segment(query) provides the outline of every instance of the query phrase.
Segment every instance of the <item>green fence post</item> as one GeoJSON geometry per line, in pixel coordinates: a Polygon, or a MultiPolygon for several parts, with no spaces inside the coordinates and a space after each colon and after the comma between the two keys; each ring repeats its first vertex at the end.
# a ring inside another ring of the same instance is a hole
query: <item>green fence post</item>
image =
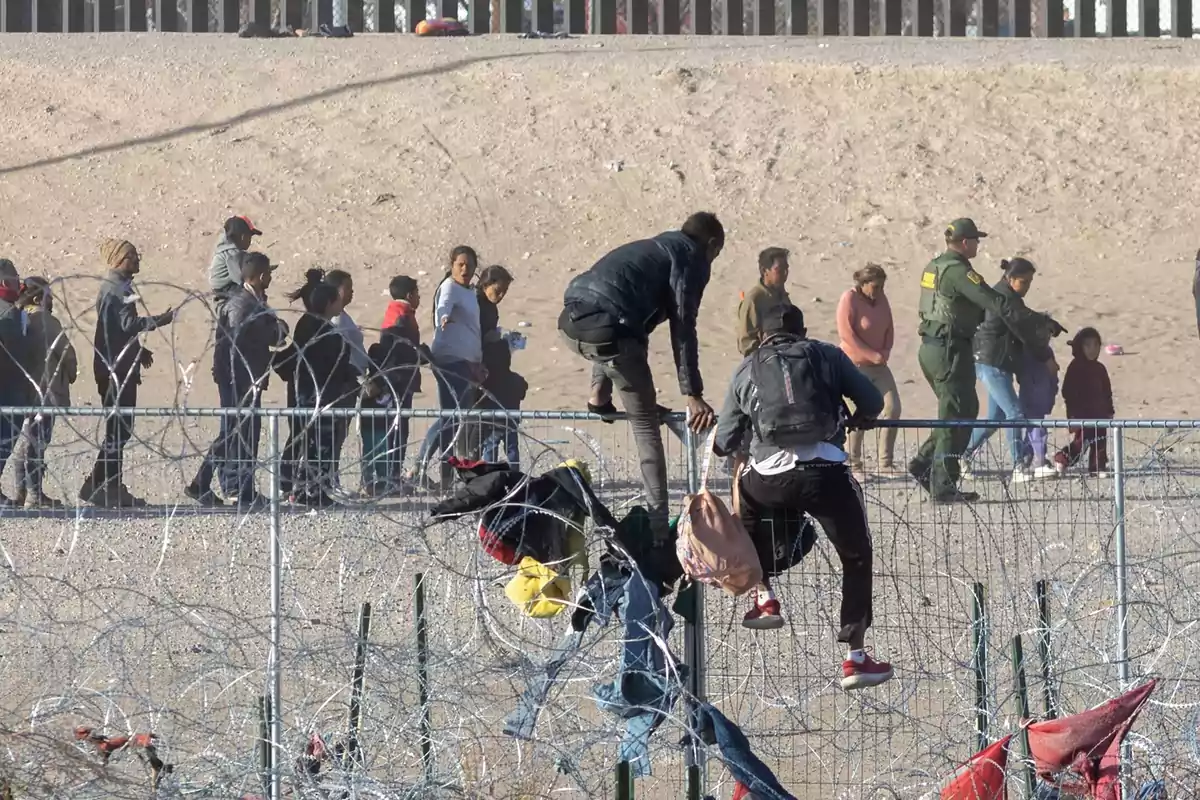
{"type": "MultiPolygon", "coordinates": [[[[1023,648],[1021,636],[1019,634],[1012,639],[1011,653],[1013,670],[1020,717],[1024,720],[1029,719],[1030,715],[1028,692],[1024,664],[1023,648]]],[[[1022,748],[1022,778],[1025,789],[1025,797],[1031,799],[1034,795],[1034,773],[1029,757],[1028,729],[1022,724],[1018,735],[1022,748]]]]}
{"type": "Polygon", "coordinates": [[[617,763],[616,772],[616,800],[633,800],[634,796],[633,781],[631,775],[630,764],[626,761],[622,761],[617,763]]]}
{"type": "Polygon", "coordinates": [[[1035,584],[1035,592],[1037,600],[1040,628],[1039,626],[1038,644],[1042,676],[1044,710],[1046,718],[1051,719],[1057,717],[1057,711],[1052,682],[1051,661],[1051,642],[1050,638],[1051,618],[1048,597],[1048,591],[1047,580],[1038,580],[1035,584]]]}
{"type": "Polygon", "coordinates": [[[978,750],[984,749],[988,743],[987,660],[987,645],[985,611],[985,597],[983,584],[977,582],[972,585],[972,608],[973,666],[976,688],[976,726],[978,750]]]}
{"type": "Polygon", "coordinates": [[[371,622],[371,603],[365,602],[360,605],[351,690],[349,713],[349,733],[347,749],[352,764],[361,764],[359,737],[361,725],[367,651],[371,622]]]}
{"type": "Polygon", "coordinates": [[[414,577],[415,612],[418,684],[418,698],[421,709],[420,734],[420,747],[426,781],[432,781],[434,770],[432,747],[432,737],[431,710],[429,701],[427,623],[425,607],[425,596],[424,573],[418,572],[414,577]]]}

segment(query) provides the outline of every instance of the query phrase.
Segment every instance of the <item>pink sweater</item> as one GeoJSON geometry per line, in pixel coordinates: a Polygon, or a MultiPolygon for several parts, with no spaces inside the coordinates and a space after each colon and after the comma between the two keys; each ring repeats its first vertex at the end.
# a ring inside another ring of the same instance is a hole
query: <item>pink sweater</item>
{"type": "Polygon", "coordinates": [[[873,304],[857,290],[846,290],[840,299],[836,313],[840,347],[855,365],[885,365],[888,361],[893,344],[894,329],[890,305],[885,295],[879,298],[873,304]]]}

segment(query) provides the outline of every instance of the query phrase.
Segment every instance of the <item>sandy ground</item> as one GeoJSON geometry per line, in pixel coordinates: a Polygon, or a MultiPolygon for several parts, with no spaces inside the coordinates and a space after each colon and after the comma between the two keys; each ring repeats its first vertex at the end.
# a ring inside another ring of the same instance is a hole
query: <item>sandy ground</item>
{"type": "MultiPolygon", "coordinates": [[[[698,208],[718,211],[730,234],[704,303],[702,364],[714,401],[734,364],[732,323],[738,292],[756,279],[755,253],[770,243],[793,249],[792,293],[817,337],[832,334],[832,310],[852,271],[871,259],[887,266],[898,331],[894,362],[908,417],[930,415],[934,404],[916,369],[915,308],[919,268],[938,248],[942,223],[966,213],[991,232],[977,267],[993,275],[1000,257],[1024,253],[1041,268],[1030,301],[1074,328],[1092,324],[1130,355],[1109,361],[1120,417],[1170,417],[1195,411],[1184,356],[1195,346],[1190,286],[1197,84],[1194,43],[659,39],[419,41],[402,37],[253,42],[211,36],[4,37],[0,92],[7,114],[0,163],[0,251],[27,272],[65,278],[63,311],[82,350],[89,343],[101,237],[127,236],[145,252],[142,293],[151,311],[182,304],[177,324],[149,338],[159,357],[142,390],[143,405],[213,405],[206,268],[221,220],[245,212],[267,233],[260,246],[281,263],[279,290],[290,288],[310,265],[347,268],[357,276],[356,319],[377,326],[389,277],[412,273],[430,296],[449,246],[466,241],[519,277],[502,310],[504,325],[527,320],[530,346],[514,360],[534,388],[526,408],[580,408],[586,369],[558,349],[553,326],[565,282],[612,246],[671,227],[698,208]]],[[[800,797],[911,797],[931,788],[974,748],[968,584],[981,579],[995,599],[993,734],[1014,721],[1006,639],[1033,626],[1032,581],[1052,579],[1063,695],[1078,709],[1114,691],[1111,483],[1070,481],[1012,491],[992,480],[975,511],[933,512],[905,482],[868,487],[880,559],[875,646],[902,665],[901,679],[877,695],[844,698],[834,687],[837,569],[826,546],[782,587],[794,621],[777,639],[742,634],[737,603],[710,598],[708,695],[750,731],[760,752],[800,797]]],[[[158,730],[172,746],[184,790],[222,798],[254,790],[254,697],[263,690],[266,518],[200,514],[178,494],[212,432],[208,424],[145,421],[130,455],[134,486],[155,504],[139,518],[85,514],[5,519],[0,534],[9,568],[0,610],[7,692],[3,707],[19,789],[34,797],[145,797],[131,757],[94,779],[73,756],[54,763],[29,735],[59,743],[74,724],[158,730]]],[[[364,599],[377,607],[365,737],[369,760],[356,797],[450,797],[456,785],[486,797],[607,796],[618,727],[589,710],[588,689],[614,668],[612,642],[588,654],[545,719],[540,744],[520,748],[498,736],[499,721],[561,627],[522,620],[509,610],[467,527],[419,535],[423,500],[285,519],[287,732],[292,750],[309,730],[342,730],[356,611],[364,599]],[[418,570],[429,573],[436,766],[431,781],[421,779],[411,585],[418,570]]],[[[1135,620],[1135,672],[1173,675],[1168,704],[1148,716],[1138,755],[1166,761],[1175,796],[1189,796],[1196,689],[1186,677],[1197,605],[1189,589],[1195,543],[1195,440],[1143,434],[1129,444],[1145,475],[1132,480],[1129,525],[1144,605],[1135,620]]],[[[591,455],[613,504],[628,502],[637,486],[624,426],[530,424],[526,456],[591,455]]],[[[49,485],[57,496],[73,496],[95,442],[94,423],[61,426],[49,485]]],[[[640,795],[680,797],[678,726],[656,738],[656,778],[640,795]]],[[[679,407],[664,331],[656,364],[665,403],[679,407]]],[[[683,456],[672,443],[673,475],[682,488],[683,456]]],[[[76,388],[77,403],[93,402],[86,373],[76,388]]]]}

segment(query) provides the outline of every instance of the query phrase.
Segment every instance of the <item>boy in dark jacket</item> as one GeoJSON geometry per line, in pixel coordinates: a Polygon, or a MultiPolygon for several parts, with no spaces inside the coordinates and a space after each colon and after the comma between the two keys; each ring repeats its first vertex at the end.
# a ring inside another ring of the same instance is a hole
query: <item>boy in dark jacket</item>
{"type": "MultiPolygon", "coordinates": [[[[1081,329],[1071,342],[1074,357],[1066,372],[1063,382],[1062,393],[1066,406],[1067,417],[1072,420],[1113,419],[1115,412],[1110,379],[1106,368],[1099,360],[1102,344],[1101,336],[1095,328],[1081,329]]],[[[1060,472],[1077,463],[1086,449],[1089,455],[1088,464],[1089,474],[1102,477],[1107,468],[1107,428],[1076,425],[1069,428],[1073,438],[1071,443],[1057,454],[1054,460],[1060,472]]]]}
{"type": "MultiPolygon", "coordinates": [[[[421,343],[419,327],[414,313],[420,306],[420,297],[415,280],[405,275],[392,279],[390,288],[393,299],[385,315],[380,341],[372,345],[368,352],[371,364],[364,385],[362,408],[406,410],[412,407],[413,395],[421,390],[420,365],[431,363],[432,357],[427,347],[421,343]]],[[[398,489],[408,440],[410,420],[407,416],[398,415],[394,418],[383,416],[364,418],[362,424],[364,445],[363,468],[363,490],[372,496],[380,496],[398,489]]]]}

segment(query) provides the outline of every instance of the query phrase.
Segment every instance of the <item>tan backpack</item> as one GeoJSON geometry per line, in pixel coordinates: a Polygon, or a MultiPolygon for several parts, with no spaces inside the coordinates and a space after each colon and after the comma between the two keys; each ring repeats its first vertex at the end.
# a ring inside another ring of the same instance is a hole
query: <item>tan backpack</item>
{"type": "Polygon", "coordinates": [[[763,571],[754,545],[738,517],[730,512],[720,498],[713,494],[706,488],[712,457],[712,448],[716,430],[707,439],[701,471],[699,492],[685,498],[683,510],[678,523],[677,556],[685,574],[694,580],[718,586],[731,595],[738,596],[750,591],[763,580],[763,571]]]}

